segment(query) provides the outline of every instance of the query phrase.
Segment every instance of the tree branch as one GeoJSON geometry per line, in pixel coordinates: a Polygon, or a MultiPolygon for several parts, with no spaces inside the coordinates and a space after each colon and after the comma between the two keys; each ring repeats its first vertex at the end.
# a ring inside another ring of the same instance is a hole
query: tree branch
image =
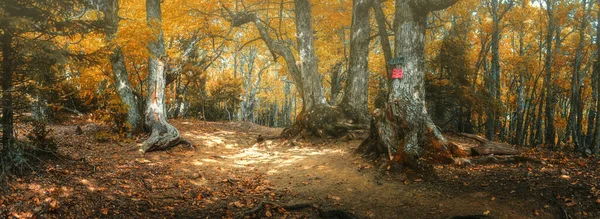
{"type": "Polygon", "coordinates": [[[431,12],[445,9],[455,4],[458,0],[413,0],[409,2],[412,6],[420,10],[423,10],[431,12]]]}

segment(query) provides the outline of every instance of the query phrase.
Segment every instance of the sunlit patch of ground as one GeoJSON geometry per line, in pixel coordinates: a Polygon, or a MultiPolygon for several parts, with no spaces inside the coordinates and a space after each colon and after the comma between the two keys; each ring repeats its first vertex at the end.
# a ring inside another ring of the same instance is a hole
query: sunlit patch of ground
{"type": "MultiPolygon", "coordinates": [[[[194,143],[198,151],[179,147],[166,151],[143,154],[131,149],[136,143],[95,142],[94,133],[101,128],[88,123],[80,124],[86,134],[79,136],[74,134],[75,125],[54,126],[54,134],[60,145],[59,153],[67,157],[43,163],[41,170],[20,179],[11,179],[0,193],[0,216],[20,218],[139,218],[233,218],[263,202],[284,204],[295,203],[311,203],[323,209],[343,209],[362,218],[445,218],[458,215],[485,214],[500,218],[553,218],[566,211],[577,218],[600,217],[599,210],[590,205],[600,194],[595,188],[600,188],[591,162],[584,160],[573,161],[560,157],[550,157],[542,164],[476,165],[467,167],[435,166],[437,178],[417,174],[395,175],[376,170],[375,165],[355,154],[354,150],[361,141],[316,140],[300,140],[293,146],[280,139],[256,143],[257,135],[274,136],[280,133],[281,129],[268,128],[249,123],[225,122],[207,122],[191,120],[171,120],[185,138],[194,143]]],[[[310,208],[287,212],[271,209],[274,218],[314,218],[318,214],[310,208]]]]}

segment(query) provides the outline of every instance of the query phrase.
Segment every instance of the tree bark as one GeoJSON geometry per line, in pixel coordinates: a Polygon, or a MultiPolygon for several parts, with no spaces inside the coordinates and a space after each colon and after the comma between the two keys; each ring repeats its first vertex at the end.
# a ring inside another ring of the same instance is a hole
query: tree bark
{"type": "MultiPolygon", "coordinates": [[[[378,32],[382,49],[384,54],[384,56],[386,63],[386,68],[389,68],[389,63],[387,62],[393,58],[392,55],[391,47],[388,36],[386,22],[386,18],[381,5],[381,0],[373,0],[374,2],[372,4],[373,9],[375,16],[378,28],[378,32]]],[[[388,78],[389,81],[392,78],[388,78]]]]}
{"type": "Polygon", "coordinates": [[[149,88],[148,92],[149,96],[147,101],[146,110],[146,123],[151,129],[151,135],[143,144],[141,149],[143,153],[151,151],[167,149],[180,143],[182,140],[177,129],[168,123],[165,108],[166,64],[166,53],[164,45],[164,39],[161,27],[161,15],[160,0],[146,0],[146,4],[147,22],[155,35],[153,39],[148,43],[147,48],[150,55],[148,58],[148,80],[149,88]]]}
{"type": "MultiPolygon", "coordinates": [[[[127,107],[127,123],[129,127],[128,132],[131,134],[135,134],[141,132],[142,128],[142,119],[135,95],[133,93],[129,79],[121,46],[114,44],[109,58],[112,66],[112,70],[116,88],[123,104],[127,107]]],[[[105,26],[104,28],[107,42],[111,43],[114,39],[118,31],[118,27],[119,19],[118,15],[119,7],[119,0],[107,0],[106,5],[103,9],[105,26]]]]}
{"type": "Polygon", "coordinates": [[[2,146],[2,154],[7,155],[11,152],[14,141],[13,118],[13,102],[12,98],[13,86],[13,65],[12,61],[13,51],[12,45],[13,39],[11,33],[4,29],[4,33],[2,36],[2,58],[3,56],[2,65],[2,93],[2,136],[1,140],[2,146]]]}
{"type": "Polygon", "coordinates": [[[556,132],[554,124],[555,105],[556,99],[554,92],[555,86],[552,80],[552,66],[553,54],[552,45],[555,32],[554,15],[554,9],[553,11],[554,4],[553,0],[546,0],[547,13],[548,19],[548,23],[546,39],[546,54],[544,66],[545,67],[544,88],[546,92],[545,119],[545,128],[544,143],[550,147],[554,147],[555,145],[556,132]]]}
{"type": "Polygon", "coordinates": [[[585,46],[585,31],[587,24],[587,0],[582,0],[584,15],[581,21],[578,29],[579,35],[579,42],[576,51],[575,59],[573,63],[573,69],[571,83],[571,93],[570,110],[568,120],[568,124],[570,132],[566,134],[566,140],[570,136],[575,144],[575,148],[581,150],[585,150],[585,146],[584,140],[581,136],[582,130],[582,120],[583,104],[581,101],[581,89],[583,80],[582,79],[581,67],[583,60],[583,50],[585,46]]]}
{"type": "Polygon", "coordinates": [[[451,0],[410,1],[396,0],[395,31],[395,57],[404,57],[406,63],[403,67],[404,75],[402,79],[393,79],[389,85],[390,92],[386,108],[375,112],[370,135],[358,148],[359,152],[373,155],[377,158],[389,159],[398,163],[410,165],[417,164],[423,155],[438,160],[451,156],[447,150],[448,142],[433,123],[427,112],[425,104],[425,87],[424,83],[425,75],[425,37],[427,16],[429,12],[435,9],[442,9],[450,6],[457,1],[451,0]]]}
{"type": "Polygon", "coordinates": [[[368,124],[370,119],[368,107],[368,83],[369,79],[368,64],[370,28],[370,13],[371,0],[353,0],[353,9],[350,44],[350,66],[346,83],[344,97],[340,105],[345,114],[355,122],[362,124],[368,124]]]}
{"type": "MultiPolygon", "coordinates": [[[[593,76],[596,80],[595,89],[597,98],[600,94],[600,11],[597,12],[596,40],[595,42],[596,46],[596,50],[595,61],[593,71],[593,76]]],[[[592,143],[589,148],[592,149],[597,158],[600,150],[600,117],[596,115],[595,126],[592,143]]],[[[600,113],[600,100],[595,100],[596,107],[595,111],[600,113]]],[[[596,1],[599,5],[600,5],[600,2],[596,1]]]]}

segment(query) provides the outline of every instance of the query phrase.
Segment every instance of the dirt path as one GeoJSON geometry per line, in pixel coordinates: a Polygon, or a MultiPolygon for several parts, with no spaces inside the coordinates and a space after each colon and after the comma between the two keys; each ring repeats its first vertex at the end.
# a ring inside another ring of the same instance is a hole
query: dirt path
{"type": "MultiPolygon", "coordinates": [[[[216,122],[203,122],[191,120],[171,121],[180,131],[182,135],[197,146],[197,151],[179,147],[167,152],[155,152],[143,155],[134,150],[135,143],[97,142],[98,127],[81,124],[85,134],[80,136],[73,134],[74,125],[55,126],[55,137],[61,146],[60,152],[68,158],[42,163],[43,170],[9,181],[0,201],[0,216],[22,217],[129,218],[158,218],[171,217],[194,218],[236,218],[262,202],[284,205],[308,203],[323,210],[339,209],[352,213],[361,218],[446,218],[459,215],[486,214],[498,218],[560,218],[566,214],[576,218],[598,217],[600,205],[595,203],[598,176],[581,173],[576,168],[556,170],[560,157],[543,164],[523,164],[474,166],[461,168],[453,166],[435,166],[436,177],[421,176],[417,174],[391,175],[377,171],[367,161],[352,153],[361,141],[302,140],[292,143],[279,140],[256,143],[257,135],[274,136],[282,130],[263,127],[248,123],[216,122]],[[569,179],[559,177],[566,174],[570,175],[569,179]]],[[[268,205],[254,216],[280,218],[315,218],[320,214],[313,208],[287,210],[268,205]]],[[[590,161],[584,165],[596,165],[592,172],[598,172],[598,165],[590,161]]]]}

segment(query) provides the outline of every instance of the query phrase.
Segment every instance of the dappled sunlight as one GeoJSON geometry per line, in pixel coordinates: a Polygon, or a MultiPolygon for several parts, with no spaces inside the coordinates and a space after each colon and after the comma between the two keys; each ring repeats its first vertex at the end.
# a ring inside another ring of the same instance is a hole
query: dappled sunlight
{"type": "Polygon", "coordinates": [[[87,186],[88,190],[92,191],[96,191],[96,186],[90,182],[86,179],[81,179],[80,182],[81,183],[86,186],[87,186]]]}

